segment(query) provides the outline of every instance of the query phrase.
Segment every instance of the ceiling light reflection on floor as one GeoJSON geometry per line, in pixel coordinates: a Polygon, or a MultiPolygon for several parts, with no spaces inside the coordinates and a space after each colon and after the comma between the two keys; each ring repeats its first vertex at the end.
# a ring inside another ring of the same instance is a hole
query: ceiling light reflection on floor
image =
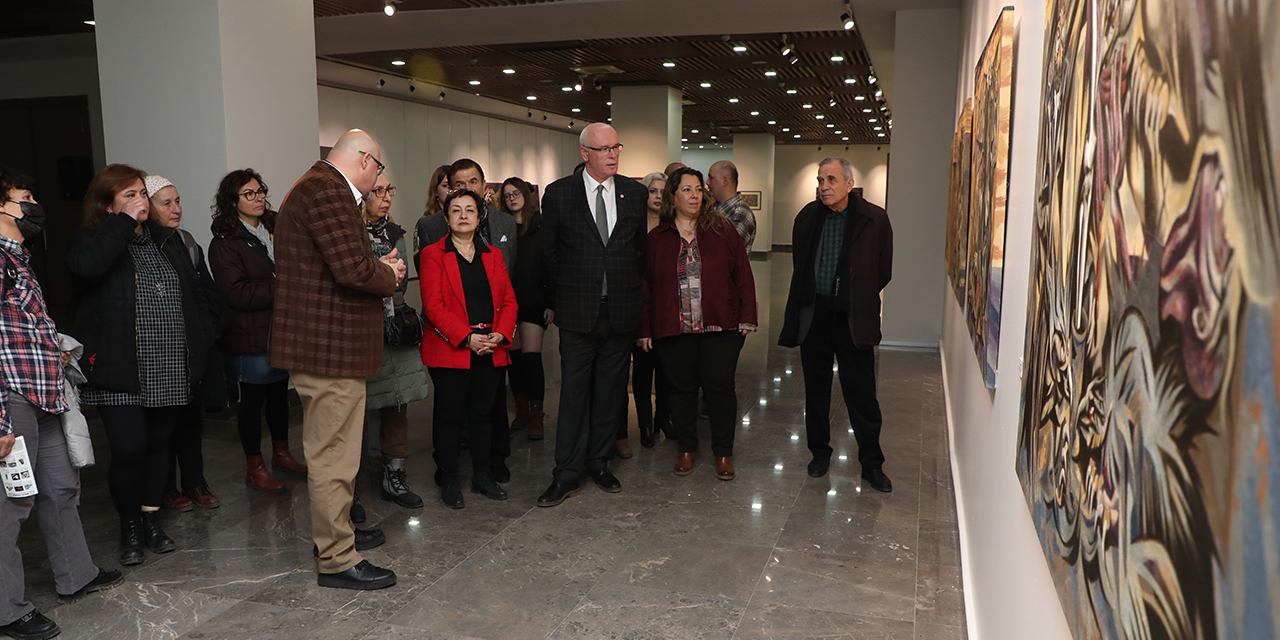
{"type": "Polygon", "coordinates": [[[837,457],[841,461],[847,461],[847,454],[842,454],[837,457]]]}
{"type": "Polygon", "coordinates": [[[762,509],[762,504],[758,502],[754,502],[752,505],[752,509],[754,510],[758,510],[762,509]]]}
{"type": "Polygon", "coordinates": [[[799,435],[798,434],[793,434],[791,437],[792,442],[800,440],[799,439],[799,435]]]}
{"type": "Polygon", "coordinates": [[[836,496],[837,494],[837,490],[833,488],[827,492],[828,497],[829,496],[836,496]]]}

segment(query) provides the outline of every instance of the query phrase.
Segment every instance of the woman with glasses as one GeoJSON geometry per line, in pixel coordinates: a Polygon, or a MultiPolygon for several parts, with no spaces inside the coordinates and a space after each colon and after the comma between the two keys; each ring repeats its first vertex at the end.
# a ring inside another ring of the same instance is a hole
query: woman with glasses
{"type": "Polygon", "coordinates": [[[500,210],[513,216],[518,224],[517,257],[515,268],[511,278],[518,305],[518,320],[515,344],[510,352],[512,365],[509,369],[510,384],[516,403],[516,416],[511,425],[512,431],[528,427],[527,439],[535,441],[544,439],[544,423],[545,375],[542,359],[542,347],[545,330],[554,316],[545,303],[540,229],[541,215],[539,203],[528,183],[518,177],[510,177],[501,186],[502,199],[500,210]]]}
{"type": "Polygon", "coordinates": [[[82,404],[97,406],[111,448],[110,489],[121,524],[119,561],[126,566],[144,562],[144,545],[154,553],[173,552],[176,543],[161,529],[158,515],[169,468],[169,443],[179,415],[205,377],[208,351],[214,340],[216,324],[210,322],[219,305],[198,283],[182,244],[171,230],[148,220],[149,202],[142,170],[113,163],[92,179],[85,197],[83,226],[71,235],[66,259],[78,291],[73,334],[84,346],[80,364],[86,379],[81,398],[82,404]]]}
{"type": "Polygon", "coordinates": [[[734,227],[705,197],[703,176],[694,170],[682,167],[669,176],[663,195],[660,224],[649,235],[646,264],[641,277],[642,310],[637,344],[646,351],[656,348],[671,385],[671,418],[680,453],[673,472],[680,476],[691,474],[698,443],[696,422],[699,388],[706,395],[717,478],[728,481],[736,477],[732,459],[737,409],[735,374],[739,354],[746,335],[758,327],[753,275],[744,246],[734,227]]]}
{"type": "Polygon", "coordinates": [[[287,487],[266,469],[261,450],[261,423],[264,409],[272,441],[272,464],[277,469],[305,476],[308,469],[293,457],[289,449],[288,372],[268,365],[267,354],[272,322],[275,287],[275,258],[272,234],[276,217],[267,200],[268,190],[260,175],[251,168],[229,172],[222,180],[215,195],[211,228],[214,237],[209,248],[209,263],[219,290],[232,311],[226,345],[231,354],[240,390],[240,402],[237,424],[246,463],[246,482],[251,488],[270,493],[283,493],[287,487]]]}
{"type": "MultiPolygon", "coordinates": [[[[417,347],[423,335],[418,312],[405,302],[408,279],[400,281],[394,295],[384,299],[384,325],[391,330],[383,331],[385,337],[380,370],[367,380],[366,411],[378,411],[380,418],[379,440],[383,467],[382,498],[405,508],[414,509],[423,507],[422,499],[408,488],[405,467],[408,451],[408,404],[428,397],[428,378],[417,347]]],[[[380,175],[363,207],[362,212],[375,256],[381,258],[395,249],[400,256],[406,253],[405,230],[391,219],[389,212],[396,189],[385,175],[380,175]]]]}
{"type": "MultiPolygon", "coordinates": [[[[499,379],[498,368],[509,364],[508,349],[516,328],[516,300],[501,252],[484,242],[477,232],[484,198],[473,191],[465,189],[452,192],[444,202],[449,232],[445,238],[423,249],[420,286],[427,319],[421,350],[422,358],[436,386],[433,415],[434,455],[441,474],[441,499],[447,507],[458,509],[465,507],[459,476],[458,451],[458,426],[467,418],[471,425],[486,425],[490,421],[499,379]]],[[[472,492],[497,500],[507,500],[507,492],[495,481],[490,464],[490,429],[475,428],[471,430],[472,492]]]]}

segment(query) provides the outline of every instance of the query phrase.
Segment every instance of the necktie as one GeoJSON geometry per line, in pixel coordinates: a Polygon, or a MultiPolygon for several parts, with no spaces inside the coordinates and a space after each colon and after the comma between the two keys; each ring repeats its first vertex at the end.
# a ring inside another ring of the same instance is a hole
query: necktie
{"type": "MultiPolygon", "coordinates": [[[[602,184],[597,187],[595,207],[596,211],[596,220],[600,236],[603,244],[607,247],[609,236],[609,230],[607,216],[607,211],[604,196],[604,185],[602,184]]],[[[602,296],[607,294],[607,270],[602,279],[602,296]]]]}

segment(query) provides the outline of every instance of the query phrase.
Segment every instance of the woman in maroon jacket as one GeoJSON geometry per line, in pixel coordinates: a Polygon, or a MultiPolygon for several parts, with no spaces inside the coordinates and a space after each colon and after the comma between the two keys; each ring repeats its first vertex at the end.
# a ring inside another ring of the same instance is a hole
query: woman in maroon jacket
{"type": "Polygon", "coordinates": [[[423,249],[421,256],[421,295],[427,319],[421,348],[422,358],[436,386],[433,415],[434,456],[441,473],[442,501],[452,509],[464,508],[458,469],[458,426],[469,417],[472,467],[471,491],[499,501],[507,499],[506,491],[492,477],[489,457],[491,432],[487,428],[499,380],[499,368],[510,364],[508,352],[517,322],[516,299],[502,255],[476,236],[483,199],[471,190],[457,190],[448,195],[444,210],[450,233],[443,239],[423,249]]]}
{"type": "Polygon", "coordinates": [[[671,384],[670,415],[680,453],[674,473],[681,476],[691,474],[698,443],[696,424],[699,387],[706,397],[718,479],[728,481],[735,477],[732,456],[737,410],[735,375],[738,357],[746,335],[756,329],[757,317],[753,275],[743,243],[731,223],[705,199],[703,176],[693,169],[680,168],[667,181],[661,211],[662,222],[649,233],[646,264],[641,280],[642,312],[637,344],[646,351],[655,347],[671,384]]]}
{"type": "Polygon", "coordinates": [[[282,493],[287,488],[266,469],[261,453],[261,420],[264,405],[273,443],[273,467],[304,475],[308,468],[294,459],[289,450],[288,437],[287,371],[271,367],[267,363],[275,285],[274,251],[271,233],[274,228],[275,216],[266,200],[267,186],[253,169],[242,169],[226,174],[215,196],[211,229],[214,236],[209,248],[209,265],[220,291],[233,311],[227,344],[232,354],[241,392],[238,428],[247,463],[246,483],[260,491],[282,493]]]}

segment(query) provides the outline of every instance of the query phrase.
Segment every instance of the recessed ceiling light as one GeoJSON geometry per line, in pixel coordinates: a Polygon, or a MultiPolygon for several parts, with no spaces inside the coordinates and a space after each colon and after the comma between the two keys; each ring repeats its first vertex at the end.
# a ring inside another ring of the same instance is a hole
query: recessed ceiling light
{"type": "Polygon", "coordinates": [[[774,77],[778,74],[777,73],[776,71],[771,70],[769,71],[764,72],[765,77],[774,77]]]}
{"type": "Polygon", "coordinates": [[[789,132],[790,130],[790,128],[785,127],[781,130],[784,132],[789,132]]]}
{"type": "Polygon", "coordinates": [[[754,116],[758,116],[760,112],[756,111],[752,111],[751,110],[750,115],[754,116]]]}
{"type": "Polygon", "coordinates": [[[877,122],[875,118],[870,118],[869,117],[868,122],[873,123],[877,122]]]}
{"type": "Polygon", "coordinates": [[[739,99],[735,98],[730,98],[729,101],[731,103],[738,103],[739,101],[739,99]]]}
{"type": "Polygon", "coordinates": [[[394,60],[390,63],[395,66],[403,66],[407,63],[406,62],[402,60],[394,60]]]}
{"type": "Polygon", "coordinates": [[[704,149],[704,145],[699,145],[698,149],[704,149]]]}
{"type": "Polygon", "coordinates": [[[833,62],[840,62],[844,61],[844,57],[841,55],[837,54],[831,56],[830,59],[833,62]]]}
{"type": "Polygon", "coordinates": [[[834,128],[835,125],[831,123],[829,123],[825,125],[828,128],[834,128]]]}
{"type": "Polygon", "coordinates": [[[581,109],[576,107],[571,109],[571,112],[576,113],[580,113],[581,111],[581,109]]]}
{"type": "Polygon", "coordinates": [[[510,75],[515,73],[515,70],[512,68],[504,68],[503,71],[504,74],[510,75]]]}
{"type": "Polygon", "coordinates": [[[610,117],[611,118],[607,118],[607,122],[612,122],[612,118],[610,117]]]}
{"type": "Polygon", "coordinates": [[[711,87],[711,83],[707,82],[703,82],[699,85],[703,88],[709,88],[711,87]]]}
{"type": "Polygon", "coordinates": [[[687,138],[683,138],[682,137],[681,142],[687,142],[688,140],[687,138]]]}
{"type": "Polygon", "coordinates": [[[873,110],[870,108],[865,108],[861,111],[863,111],[863,113],[872,113],[873,110]]]}
{"type": "Polygon", "coordinates": [[[573,87],[571,86],[566,86],[562,87],[562,92],[571,92],[573,91],[573,87]]]}
{"type": "Polygon", "coordinates": [[[529,95],[526,99],[530,101],[536,101],[537,99],[537,97],[533,95],[529,95]]]}
{"type": "Polygon", "coordinates": [[[842,132],[841,130],[837,130],[833,132],[835,133],[834,134],[838,135],[842,134],[842,132]]]}
{"type": "Polygon", "coordinates": [[[865,97],[861,95],[856,95],[854,99],[857,101],[861,101],[865,100],[865,97]]]}
{"type": "Polygon", "coordinates": [[[856,84],[856,78],[849,77],[851,78],[846,78],[844,81],[845,84],[856,84]]]}
{"type": "Polygon", "coordinates": [[[876,99],[877,98],[881,98],[883,95],[883,94],[882,90],[877,90],[875,94],[876,99]]]}
{"type": "Polygon", "coordinates": [[[94,20],[86,20],[85,19],[84,24],[91,26],[96,26],[96,21],[94,20]]]}
{"type": "Polygon", "coordinates": [[[692,128],[691,133],[695,134],[699,133],[699,130],[697,129],[693,129],[692,128]]]}
{"type": "Polygon", "coordinates": [[[874,127],[873,126],[873,130],[878,131],[882,131],[882,127],[878,126],[874,127]]]}
{"type": "Polygon", "coordinates": [[[470,80],[469,83],[472,86],[477,86],[481,84],[482,83],[478,80],[470,80]]]}
{"type": "Polygon", "coordinates": [[[662,66],[666,68],[672,68],[676,66],[674,62],[667,61],[669,62],[664,62],[663,61],[662,66]]]}
{"type": "Polygon", "coordinates": [[[848,135],[847,136],[842,137],[843,142],[844,141],[848,141],[849,139],[848,135]]]}
{"type": "Polygon", "coordinates": [[[816,119],[821,120],[825,118],[825,115],[821,114],[816,114],[815,117],[816,119]]]}
{"type": "Polygon", "coordinates": [[[776,121],[774,120],[771,120],[767,121],[768,126],[769,125],[775,125],[776,123],[776,121]]]}
{"type": "Polygon", "coordinates": [[[746,46],[742,45],[736,45],[733,47],[733,51],[741,53],[741,52],[745,52],[749,49],[746,46]]]}
{"type": "Polygon", "coordinates": [[[794,134],[794,136],[792,137],[797,139],[801,137],[801,135],[799,134],[794,134]]]}
{"type": "Polygon", "coordinates": [[[605,104],[608,106],[612,106],[612,102],[610,101],[609,101],[605,104]]]}
{"type": "Polygon", "coordinates": [[[883,133],[878,133],[877,136],[880,137],[885,137],[885,134],[883,133]]]}

